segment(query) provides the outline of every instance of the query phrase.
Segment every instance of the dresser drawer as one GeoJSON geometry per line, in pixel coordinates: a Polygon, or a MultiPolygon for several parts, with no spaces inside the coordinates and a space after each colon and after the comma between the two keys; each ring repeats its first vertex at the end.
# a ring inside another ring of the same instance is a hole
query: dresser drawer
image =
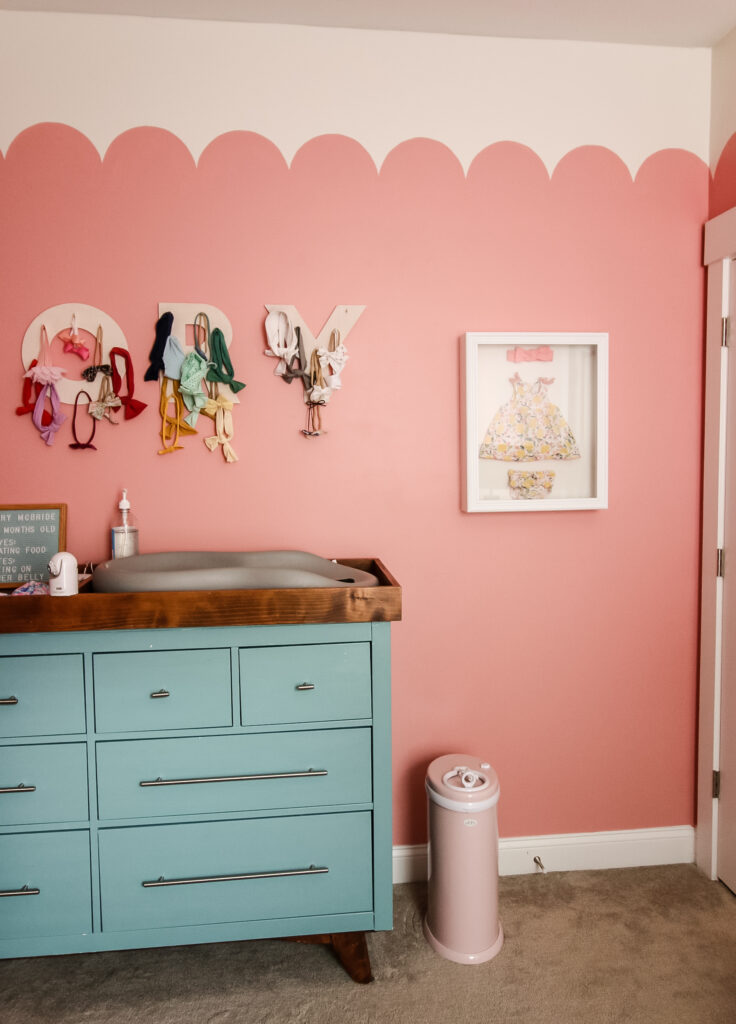
{"type": "Polygon", "coordinates": [[[88,820],[87,772],[86,743],[71,743],[67,744],[46,744],[0,747],[0,825],[34,824],[88,820]]]}
{"type": "Polygon", "coordinates": [[[232,725],[231,666],[229,649],[198,650],[182,650],[95,654],[93,660],[96,728],[98,732],[117,732],[219,727],[232,725]]]}
{"type": "Polygon", "coordinates": [[[81,654],[0,657],[0,737],[13,737],[83,733],[86,727],[84,689],[83,658],[81,654]]]}
{"type": "Polygon", "coordinates": [[[117,931],[371,911],[373,906],[371,813],[361,812],[237,821],[165,825],[102,830],[99,834],[103,931],[117,931]]]}
{"type": "Polygon", "coordinates": [[[97,743],[98,801],[100,818],[147,817],[370,802],[372,798],[370,728],[233,736],[151,740],[113,741],[97,743]]]}
{"type": "Polygon", "coordinates": [[[339,643],[265,648],[244,648],[239,651],[240,670],[241,720],[244,725],[280,724],[371,718],[371,678],[370,645],[366,643],[339,643]]]}
{"type": "Polygon", "coordinates": [[[91,931],[91,902],[89,833],[84,830],[58,833],[0,835],[0,939],[10,939],[87,933],[91,931]]]}

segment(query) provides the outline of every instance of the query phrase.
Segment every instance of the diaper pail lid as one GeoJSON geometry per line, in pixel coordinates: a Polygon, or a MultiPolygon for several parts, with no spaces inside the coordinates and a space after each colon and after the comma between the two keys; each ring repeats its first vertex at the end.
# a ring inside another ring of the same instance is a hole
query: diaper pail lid
{"type": "Polygon", "coordinates": [[[452,754],[439,757],[430,763],[427,773],[426,786],[429,797],[441,803],[462,809],[481,806],[489,807],[497,802],[500,790],[499,781],[495,771],[488,762],[471,755],[461,754],[452,754]]]}

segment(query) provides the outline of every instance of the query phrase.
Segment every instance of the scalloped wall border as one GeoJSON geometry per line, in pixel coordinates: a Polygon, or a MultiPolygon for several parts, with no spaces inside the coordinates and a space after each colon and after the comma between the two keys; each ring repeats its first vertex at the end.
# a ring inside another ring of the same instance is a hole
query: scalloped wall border
{"type": "Polygon", "coordinates": [[[357,137],[379,167],[402,139],[432,137],[450,147],[465,170],[486,144],[509,139],[533,147],[550,171],[568,151],[592,143],[613,149],[634,174],[651,152],[680,147],[708,161],[711,76],[711,50],[543,40],[499,39],[412,33],[87,15],[0,11],[0,91],[14,100],[0,111],[0,148],[28,125],[49,120],[75,124],[103,154],[112,140],[132,125],[150,124],[170,130],[183,140],[196,160],[214,137],[245,126],[273,140],[289,163],[306,140],[329,132],[357,137]]]}

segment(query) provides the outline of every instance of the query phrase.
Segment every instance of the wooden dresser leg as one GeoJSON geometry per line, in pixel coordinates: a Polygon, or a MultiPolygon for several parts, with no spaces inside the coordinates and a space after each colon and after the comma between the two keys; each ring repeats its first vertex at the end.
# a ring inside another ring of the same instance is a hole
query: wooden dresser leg
{"type": "Polygon", "coordinates": [[[354,981],[364,984],[373,980],[369,955],[365,933],[361,932],[339,933],[332,933],[331,938],[332,945],[339,960],[349,975],[354,981]]]}
{"type": "Polygon", "coordinates": [[[331,945],[339,961],[351,978],[358,983],[364,984],[373,981],[367,944],[364,931],[343,933],[319,934],[313,935],[284,937],[284,941],[289,941],[310,944],[331,945]]]}

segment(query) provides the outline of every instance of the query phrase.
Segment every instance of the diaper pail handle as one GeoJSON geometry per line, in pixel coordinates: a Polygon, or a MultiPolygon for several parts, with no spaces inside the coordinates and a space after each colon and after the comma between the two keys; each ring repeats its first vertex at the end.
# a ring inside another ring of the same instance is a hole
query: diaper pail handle
{"type": "Polygon", "coordinates": [[[442,780],[445,785],[449,785],[451,780],[459,780],[462,787],[467,790],[477,790],[486,788],[489,784],[488,779],[479,773],[465,766],[457,766],[450,771],[444,774],[442,780]]]}

